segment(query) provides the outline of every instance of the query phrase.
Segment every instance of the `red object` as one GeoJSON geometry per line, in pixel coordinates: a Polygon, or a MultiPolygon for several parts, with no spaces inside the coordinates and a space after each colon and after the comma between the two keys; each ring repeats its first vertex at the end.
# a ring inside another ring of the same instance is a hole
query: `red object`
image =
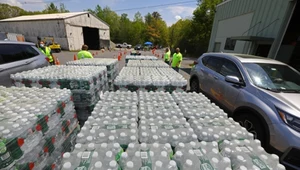
{"type": "Polygon", "coordinates": [[[60,60],[59,62],[58,58],[56,58],[56,63],[54,64],[59,65],[60,65],[60,60]]]}
{"type": "Polygon", "coordinates": [[[121,56],[119,54],[118,59],[119,62],[121,60],[121,56]]]}
{"type": "Polygon", "coordinates": [[[51,167],[52,170],[55,169],[56,165],[54,164],[52,164],[51,167]]]}
{"type": "Polygon", "coordinates": [[[45,121],[48,122],[49,118],[49,116],[45,116],[45,121]]]}
{"type": "Polygon", "coordinates": [[[71,123],[70,120],[67,120],[67,125],[68,127],[71,123]]]}
{"type": "Polygon", "coordinates": [[[49,151],[48,147],[45,147],[44,150],[45,154],[46,153],[49,151]]]}
{"type": "Polygon", "coordinates": [[[93,56],[96,56],[94,55],[96,54],[92,53],[93,56]]]}
{"type": "Polygon", "coordinates": [[[76,54],[74,54],[74,56],[73,60],[77,60],[76,54]]]}
{"type": "Polygon", "coordinates": [[[24,139],[22,138],[18,138],[17,143],[18,141],[18,146],[21,147],[24,143],[24,139]]]}
{"type": "Polygon", "coordinates": [[[52,137],[51,140],[51,141],[54,145],[55,141],[55,137],[52,137]]]}
{"type": "Polygon", "coordinates": [[[38,131],[41,131],[42,129],[41,125],[38,124],[36,127],[37,132],[38,131]]]}
{"type": "Polygon", "coordinates": [[[30,162],[29,165],[28,165],[30,170],[32,170],[34,167],[34,163],[32,162],[30,162]]]}
{"type": "Polygon", "coordinates": [[[45,59],[49,62],[49,58],[46,57],[45,59]]]}

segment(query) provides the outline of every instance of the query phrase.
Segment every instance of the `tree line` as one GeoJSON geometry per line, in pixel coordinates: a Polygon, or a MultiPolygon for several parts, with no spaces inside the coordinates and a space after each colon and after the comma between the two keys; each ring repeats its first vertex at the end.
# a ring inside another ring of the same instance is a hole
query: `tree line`
{"type": "MultiPolygon", "coordinates": [[[[140,12],[136,12],[132,20],[129,19],[126,13],[119,15],[108,7],[102,7],[98,5],[93,9],[86,9],[90,12],[110,25],[110,31],[111,41],[118,43],[126,42],[133,45],[142,44],[147,41],[149,41],[156,45],[167,47],[171,47],[172,50],[178,47],[182,49],[181,51],[189,54],[193,56],[198,56],[207,51],[214,17],[216,5],[223,1],[221,0],[197,0],[198,3],[193,15],[190,19],[181,19],[169,27],[168,27],[166,23],[162,18],[159,12],[155,11],[142,16],[140,12]]],[[[69,12],[62,2],[58,7],[54,4],[50,3],[41,11],[27,11],[21,8],[15,6],[11,6],[7,4],[0,4],[0,19],[8,18],[25,15],[44,14],[69,12]]]]}

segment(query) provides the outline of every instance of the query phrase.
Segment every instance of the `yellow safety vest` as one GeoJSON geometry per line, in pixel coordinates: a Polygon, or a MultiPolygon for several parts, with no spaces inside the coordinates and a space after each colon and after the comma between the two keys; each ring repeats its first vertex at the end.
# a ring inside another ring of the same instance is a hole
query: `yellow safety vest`
{"type": "Polygon", "coordinates": [[[44,51],[42,48],[39,48],[41,52],[45,55],[46,55],[46,56],[49,60],[49,62],[53,62],[53,57],[51,55],[51,49],[49,47],[45,47],[44,51]]]}

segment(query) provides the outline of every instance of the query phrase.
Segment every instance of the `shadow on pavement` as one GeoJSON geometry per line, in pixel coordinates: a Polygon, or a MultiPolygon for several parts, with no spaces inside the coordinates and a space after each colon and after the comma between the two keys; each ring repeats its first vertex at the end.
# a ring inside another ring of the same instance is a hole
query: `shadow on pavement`
{"type": "Polygon", "coordinates": [[[191,68],[180,68],[180,69],[188,74],[190,74],[191,70],[191,68]]]}

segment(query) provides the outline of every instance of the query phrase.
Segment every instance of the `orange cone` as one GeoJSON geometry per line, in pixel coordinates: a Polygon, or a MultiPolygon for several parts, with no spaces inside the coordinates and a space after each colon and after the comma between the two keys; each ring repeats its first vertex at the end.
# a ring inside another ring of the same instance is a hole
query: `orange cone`
{"type": "Polygon", "coordinates": [[[92,53],[93,56],[96,56],[94,55],[96,54],[92,53]]]}
{"type": "Polygon", "coordinates": [[[118,56],[118,61],[122,60],[121,59],[121,56],[119,54],[118,56]]]}
{"type": "Polygon", "coordinates": [[[77,60],[76,54],[74,54],[74,59],[72,60],[77,60]]]}
{"type": "Polygon", "coordinates": [[[58,58],[56,58],[56,62],[55,63],[56,65],[60,65],[60,60],[59,62],[58,58]]]}

